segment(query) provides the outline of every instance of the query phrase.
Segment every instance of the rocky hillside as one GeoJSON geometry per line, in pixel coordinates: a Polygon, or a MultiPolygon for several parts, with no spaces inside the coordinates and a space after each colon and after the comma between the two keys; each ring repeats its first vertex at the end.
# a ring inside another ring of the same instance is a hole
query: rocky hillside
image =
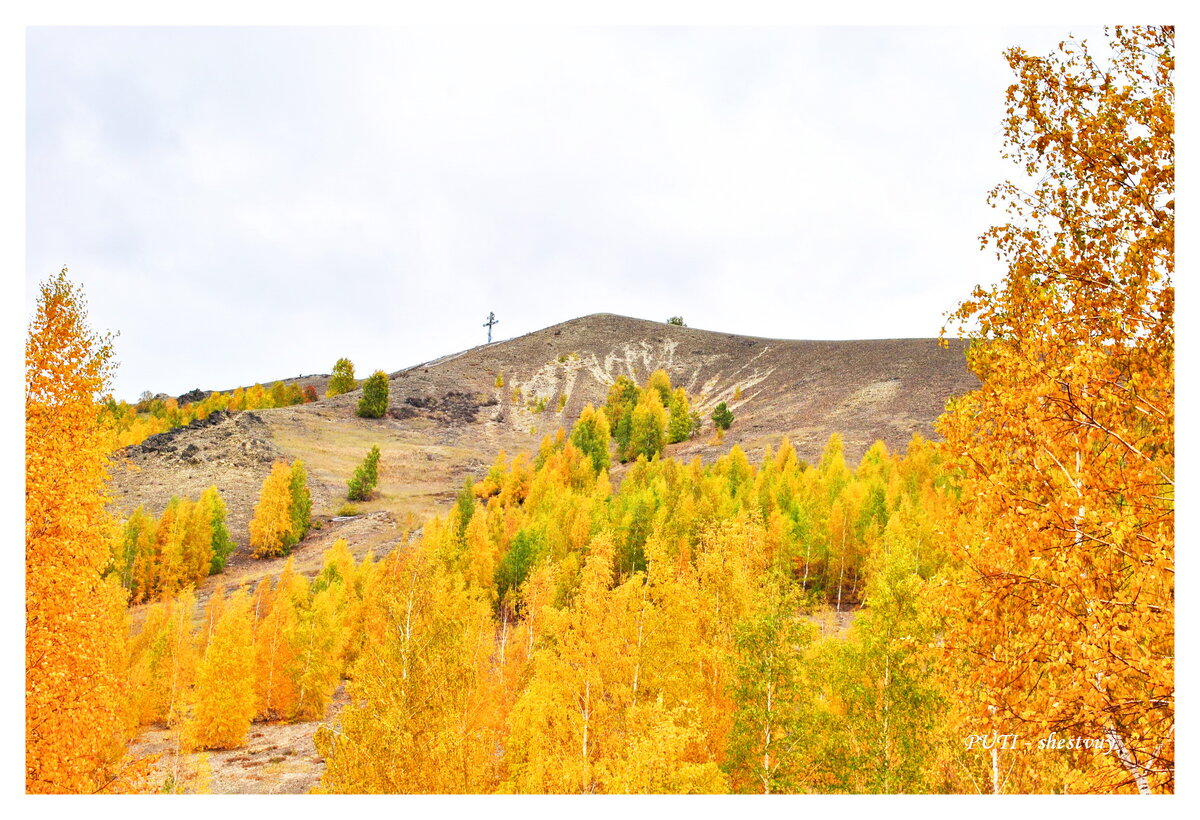
{"type": "MultiPolygon", "coordinates": [[[[978,383],[965,367],[963,343],[954,341],[944,349],[933,339],[845,341],[799,341],[740,336],[598,313],[509,340],[482,346],[390,374],[390,408],[384,420],[363,420],[354,415],[361,391],[305,405],[214,418],[152,438],[122,454],[130,469],[115,471],[115,506],[123,513],[142,503],[157,513],[173,493],[195,495],[214,482],[226,497],[235,537],[243,542],[256,491],[274,458],[303,458],[309,468],[316,513],[333,514],[343,501],[345,481],[371,445],[378,443],[384,454],[379,499],[367,508],[421,519],[450,499],[466,475],[481,473],[502,448],[509,453],[536,447],[542,435],[571,427],[586,403],[603,404],[611,383],[622,373],[641,383],[654,369],[666,369],[674,384],[686,387],[706,426],[692,441],[669,446],[668,455],[709,460],[739,443],[753,461],[787,434],[801,457],[815,462],[832,432],[842,433],[847,458],[853,463],[876,439],[901,450],[914,433],[934,438],[933,423],[950,397],[970,390],[978,383]],[[718,444],[708,414],[722,400],[735,412],[735,423],[718,444]]],[[[303,377],[323,394],[329,376],[303,377]]]]}
{"type": "Polygon", "coordinates": [[[705,418],[719,402],[726,401],[737,419],[720,447],[705,444],[709,436],[678,446],[677,455],[712,457],[737,442],[753,457],[766,442],[788,434],[802,458],[816,459],[832,431],[844,435],[847,458],[855,461],[875,440],[881,439],[891,448],[902,448],[915,432],[932,438],[934,419],[941,413],[948,398],[974,388],[976,380],[965,368],[963,343],[956,341],[942,349],[934,339],[846,341],[798,341],[749,337],[688,328],[600,313],[567,322],[514,339],[472,349],[423,366],[392,373],[392,406],[403,416],[410,408],[439,411],[443,423],[470,422],[499,425],[520,432],[545,432],[572,425],[586,403],[604,403],[609,385],[622,373],[641,383],[654,369],[666,369],[675,385],[684,385],[705,418]],[[469,412],[462,406],[467,396],[481,397],[486,404],[469,412]],[[495,387],[497,374],[503,374],[504,388],[495,387]]]}

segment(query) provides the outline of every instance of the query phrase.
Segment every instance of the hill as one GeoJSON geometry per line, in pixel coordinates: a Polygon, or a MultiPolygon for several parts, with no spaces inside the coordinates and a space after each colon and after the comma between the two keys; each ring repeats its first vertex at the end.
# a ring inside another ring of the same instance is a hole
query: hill
{"type": "Polygon", "coordinates": [[[843,434],[848,459],[855,460],[878,438],[892,448],[903,447],[915,432],[931,438],[933,420],[941,413],[948,398],[973,388],[977,382],[965,367],[963,342],[954,341],[945,350],[933,339],[845,341],[793,341],[744,336],[694,329],[599,313],[577,319],[504,342],[476,348],[425,365],[392,374],[394,399],[399,395],[450,405],[446,397],[458,392],[495,398],[500,408],[490,416],[517,431],[547,430],[572,424],[586,403],[604,403],[611,382],[622,373],[641,383],[654,369],[666,369],[675,385],[684,385],[705,418],[719,402],[726,401],[738,420],[720,446],[705,444],[705,436],[679,447],[672,455],[712,457],[738,442],[752,457],[766,442],[788,434],[802,458],[816,459],[832,431],[843,434]],[[507,390],[494,387],[497,372],[504,374],[507,390]],[[539,398],[545,400],[546,412],[532,412],[539,398]],[[561,412],[553,413],[563,395],[567,397],[561,412]],[[521,390],[521,401],[513,401],[513,391],[521,390]]]}
{"type": "MultiPolygon", "coordinates": [[[[586,403],[603,404],[610,384],[622,373],[640,383],[660,367],[688,391],[706,424],[698,437],[667,447],[666,456],[710,461],[738,443],[753,461],[786,434],[801,457],[815,463],[832,432],[843,435],[847,460],[853,465],[876,439],[901,450],[915,433],[934,438],[933,423],[949,398],[972,389],[978,382],[965,366],[964,343],[954,340],[944,349],[933,339],[838,341],[777,340],[701,330],[600,313],[562,323],[517,338],[477,347],[390,374],[390,405],[386,418],[368,421],[354,415],[361,390],[303,405],[213,417],[150,439],[122,454],[129,469],[114,470],[114,510],[124,515],[141,503],[158,515],[172,494],[195,496],[214,483],[228,502],[232,535],[244,546],[258,488],[275,458],[303,459],[309,470],[315,512],[330,517],[343,502],[346,479],[373,443],[383,450],[379,498],[360,507],[396,522],[420,520],[450,502],[467,475],[480,475],[503,448],[509,455],[536,448],[541,437],[562,427],[568,432],[586,403]],[[708,414],[722,400],[735,412],[735,423],[718,443],[708,414]]],[[[324,393],[329,375],[298,379],[324,393]]]]}
{"type": "MultiPolygon", "coordinates": [[[[354,413],[362,391],[292,407],[214,415],[122,451],[112,475],[113,511],[122,517],[141,504],[157,516],[173,494],[194,497],[215,483],[227,503],[231,535],[239,544],[223,574],[208,578],[197,592],[202,603],[219,587],[251,583],[280,571],[283,561],[250,559],[247,527],[262,482],[275,458],[302,459],[308,468],[315,529],[292,553],[298,572],[317,573],[322,555],[337,538],[346,538],[357,558],[372,550],[378,556],[405,542],[427,516],[446,511],[467,476],[481,477],[499,452],[533,451],[544,434],[571,427],[586,403],[603,404],[611,382],[623,373],[640,383],[660,367],[687,390],[706,423],[697,438],[667,447],[666,456],[711,461],[738,443],[753,462],[787,434],[801,457],[815,463],[833,431],[843,435],[847,460],[853,465],[876,439],[901,450],[914,433],[934,438],[933,423],[949,398],[974,388],[978,382],[967,370],[961,341],[941,349],[936,340],[804,341],[756,338],[602,314],[579,318],[520,337],[474,348],[390,374],[390,405],[386,418],[366,421],[354,413]],[[360,515],[337,516],[345,500],[346,481],[373,443],[383,452],[377,498],[357,505],[360,515]],[[708,414],[722,400],[732,408],[736,421],[719,443],[708,414]]],[[[231,792],[304,791],[318,780],[324,765],[313,755],[312,724],[256,725],[250,748],[212,755],[214,789],[231,792]],[[268,773],[261,765],[263,757],[276,761],[268,773]]],[[[141,753],[172,753],[170,731],[146,731],[136,749],[141,753]]],[[[295,378],[324,394],[328,375],[295,378]]],[[[612,475],[617,480],[625,468],[614,465],[612,475]]],[[[333,710],[346,701],[339,691],[333,710]]]]}

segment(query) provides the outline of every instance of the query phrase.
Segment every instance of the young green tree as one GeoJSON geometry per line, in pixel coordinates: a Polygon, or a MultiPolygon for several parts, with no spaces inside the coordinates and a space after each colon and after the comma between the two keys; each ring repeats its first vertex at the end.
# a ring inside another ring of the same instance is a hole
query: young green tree
{"type": "Polygon", "coordinates": [[[663,451],[666,422],[666,412],[660,400],[659,390],[654,389],[646,389],[631,416],[631,425],[629,445],[625,456],[627,460],[634,460],[641,455],[650,460],[663,451]]]}
{"type": "Polygon", "coordinates": [[[327,387],[326,396],[331,397],[343,394],[355,389],[357,385],[354,373],[354,365],[349,359],[341,358],[336,362],[327,387]]]}
{"type": "Polygon", "coordinates": [[[365,501],[370,498],[378,482],[378,465],[380,457],[380,451],[378,445],[373,445],[363,462],[357,467],[353,476],[348,485],[347,499],[354,501],[365,501]]]}
{"type": "Polygon", "coordinates": [[[288,546],[292,546],[300,541],[308,531],[311,525],[311,514],[312,506],[310,492],[307,485],[307,474],[302,461],[298,458],[292,465],[289,478],[290,514],[292,524],[288,546]]]}
{"type": "Polygon", "coordinates": [[[737,626],[735,635],[736,663],[732,694],[737,705],[731,731],[728,767],[739,790],[766,794],[795,791],[802,776],[810,695],[804,685],[802,673],[805,649],[815,638],[815,626],[797,616],[799,602],[791,585],[779,579],[768,584],[768,600],[759,612],[737,626]]]}
{"type": "Polygon", "coordinates": [[[456,499],[452,514],[452,520],[456,534],[461,539],[475,514],[477,509],[477,504],[474,492],[474,483],[473,476],[466,475],[456,499]]]}
{"type": "Polygon", "coordinates": [[[226,524],[226,507],[215,484],[201,494],[199,501],[200,506],[208,516],[211,523],[212,541],[211,539],[212,555],[209,574],[216,574],[222,572],[229,557],[236,545],[230,537],[226,524]]]}
{"type": "Polygon", "coordinates": [[[633,409],[638,403],[640,392],[636,384],[628,376],[620,375],[610,387],[604,409],[609,421],[612,434],[617,443],[617,452],[619,457],[624,458],[623,454],[628,447],[631,430],[633,409]]]}
{"type": "Polygon", "coordinates": [[[961,736],[949,737],[947,717],[952,709],[937,673],[944,661],[935,645],[940,628],[940,618],[930,605],[932,586],[916,574],[915,544],[906,543],[894,527],[888,542],[872,560],[872,576],[868,584],[866,606],[845,637],[828,639],[808,663],[809,674],[829,702],[838,705],[833,720],[825,720],[818,743],[825,746],[807,768],[831,789],[856,793],[918,793],[936,790],[941,782],[937,764],[948,748],[961,749],[961,736]]]}
{"type": "Polygon", "coordinates": [[[114,569],[123,587],[130,591],[131,599],[136,602],[145,598],[154,583],[153,578],[154,545],[153,540],[156,523],[153,517],[145,511],[144,506],[139,506],[127,519],[120,535],[114,546],[114,569]]]}
{"type": "Polygon", "coordinates": [[[690,438],[694,431],[694,419],[686,392],[683,387],[678,387],[672,392],[669,407],[669,418],[667,428],[667,443],[673,443],[681,442],[690,438]]]}
{"type": "Polygon", "coordinates": [[[711,417],[714,423],[719,430],[728,430],[734,419],[733,414],[725,402],[720,402],[714,410],[711,417]]]}
{"type": "Polygon", "coordinates": [[[382,371],[375,371],[363,384],[363,394],[358,405],[357,414],[364,418],[381,418],[388,409],[389,385],[387,374],[382,371]]]}
{"type": "Polygon", "coordinates": [[[584,408],[572,431],[570,440],[583,454],[589,458],[596,473],[608,468],[610,464],[609,443],[611,435],[607,415],[602,408],[596,409],[589,403],[584,408]]]}
{"type": "Polygon", "coordinates": [[[507,594],[516,592],[525,581],[536,562],[545,552],[545,536],[538,530],[521,530],[514,537],[508,550],[502,558],[495,571],[494,582],[498,600],[504,603],[507,594]]]}

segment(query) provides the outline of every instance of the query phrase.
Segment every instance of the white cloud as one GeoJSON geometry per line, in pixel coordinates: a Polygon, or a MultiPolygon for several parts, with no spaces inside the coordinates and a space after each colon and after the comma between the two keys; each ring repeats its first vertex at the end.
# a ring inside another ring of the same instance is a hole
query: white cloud
{"type": "Polygon", "coordinates": [[[146,388],[176,393],[324,370],[347,354],[364,370],[399,367],[481,342],[483,317],[495,309],[503,338],[587,313],[609,311],[656,319],[679,313],[695,326],[768,336],[826,338],[936,335],[942,317],[975,284],[1001,275],[976,239],[992,218],[983,201],[988,188],[1010,171],[997,159],[1007,71],[999,52],[1012,43],[1047,52],[1067,30],[935,29],[510,29],[34,29],[28,39],[28,284],[67,264],[88,289],[94,324],[121,330],[118,394],[129,398],[146,388]]]}

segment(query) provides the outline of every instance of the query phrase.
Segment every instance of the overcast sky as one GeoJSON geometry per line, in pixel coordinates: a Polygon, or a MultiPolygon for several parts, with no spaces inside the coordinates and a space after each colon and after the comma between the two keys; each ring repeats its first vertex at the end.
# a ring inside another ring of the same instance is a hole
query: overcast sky
{"type": "Polygon", "coordinates": [[[813,339],[932,337],[974,284],[996,282],[1004,273],[977,238],[999,215],[985,204],[989,187],[1016,171],[1000,158],[1004,90],[1012,79],[1001,52],[1011,44],[1044,54],[1070,32],[1100,43],[1100,29],[1078,28],[419,28],[415,29],[33,28],[27,35],[27,314],[32,312],[37,285],[65,264],[88,293],[93,326],[119,332],[116,395],[222,388],[329,370],[338,357],[349,356],[362,376],[377,368],[390,371],[484,342],[487,312],[495,310],[501,340],[593,312],[609,312],[662,321],[681,314],[690,326],[761,336],[813,339]]]}

